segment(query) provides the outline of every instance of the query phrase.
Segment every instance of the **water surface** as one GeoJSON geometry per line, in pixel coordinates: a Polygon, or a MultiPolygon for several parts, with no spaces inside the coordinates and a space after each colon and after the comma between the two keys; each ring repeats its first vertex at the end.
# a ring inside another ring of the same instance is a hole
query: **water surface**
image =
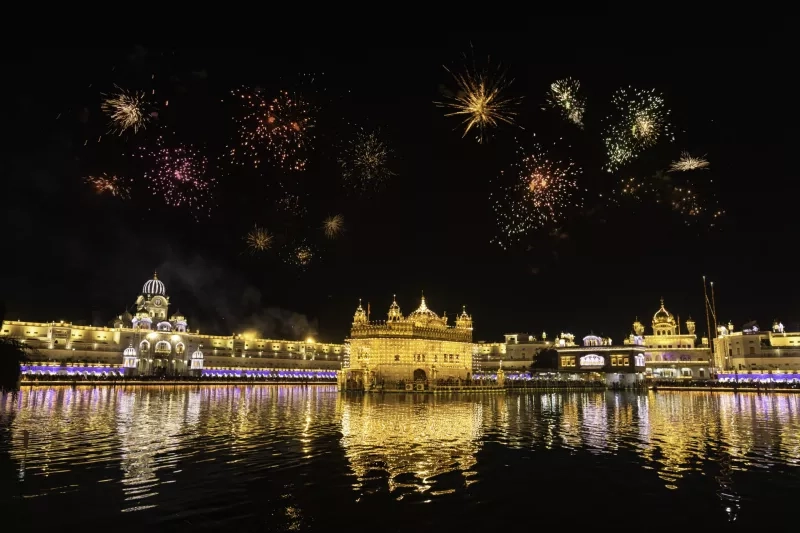
{"type": "Polygon", "coordinates": [[[2,523],[35,530],[72,524],[128,531],[148,526],[165,530],[245,528],[267,531],[325,531],[335,528],[390,531],[497,528],[523,523],[524,527],[636,525],[653,529],[691,525],[734,529],[781,525],[791,528],[800,488],[800,395],[787,394],[662,392],[646,394],[607,392],[486,395],[339,395],[333,386],[252,386],[72,388],[27,388],[15,396],[0,396],[0,501],[9,504],[2,523]]]}

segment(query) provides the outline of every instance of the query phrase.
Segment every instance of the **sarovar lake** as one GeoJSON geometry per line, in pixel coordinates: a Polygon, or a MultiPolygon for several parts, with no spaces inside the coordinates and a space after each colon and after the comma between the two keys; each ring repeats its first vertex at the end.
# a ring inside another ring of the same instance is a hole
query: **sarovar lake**
{"type": "Polygon", "coordinates": [[[578,525],[610,530],[710,527],[715,530],[775,527],[794,530],[800,492],[800,394],[675,392],[512,393],[440,396],[405,394],[367,395],[339,394],[333,386],[242,386],[26,387],[16,395],[0,395],[0,522],[9,532],[51,529],[129,531],[216,530],[307,531],[450,531],[501,530],[515,526],[571,530],[578,525]]]}

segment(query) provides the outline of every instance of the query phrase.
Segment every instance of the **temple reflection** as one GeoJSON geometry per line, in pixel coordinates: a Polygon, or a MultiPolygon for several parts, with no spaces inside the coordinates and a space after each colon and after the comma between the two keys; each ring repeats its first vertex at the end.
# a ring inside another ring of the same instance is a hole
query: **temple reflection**
{"type": "MultiPolygon", "coordinates": [[[[475,473],[470,470],[477,463],[476,455],[479,451],[483,424],[483,403],[475,401],[446,400],[429,395],[388,395],[378,397],[369,396],[343,396],[338,400],[341,415],[342,443],[349,463],[361,486],[366,482],[387,477],[390,492],[399,487],[412,487],[421,492],[428,490],[437,482],[436,477],[454,471],[460,472],[466,482],[475,473]]],[[[498,415],[500,422],[506,417],[502,410],[498,415]]]]}
{"type": "MultiPolygon", "coordinates": [[[[645,394],[621,392],[568,392],[455,395],[401,394],[341,395],[334,387],[296,386],[218,386],[204,387],[35,387],[0,397],[0,423],[4,424],[0,453],[9,457],[7,478],[17,475],[21,492],[27,499],[81,490],[86,498],[98,490],[115,493],[114,509],[130,512],[180,502],[185,487],[199,494],[212,492],[219,482],[238,474],[269,481],[282,471],[292,480],[307,465],[325,464],[333,477],[339,470],[362,496],[389,490],[393,498],[421,498],[462,491],[477,480],[489,480],[493,462],[511,449],[522,450],[533,466],[532,477],[548,467],[550,454],[527,452],[566,449],[571,454],[616,454],[639,468],[642,475],[669,490],[691,491],[713,479],[719,508],[731,522],[742,515],[740,507],[754,500],[749,479],[758,472],[774,475],[793,474],[800,464],[800,395],[789,394],[660,392],[645,394]],[[70,482],[82,475],[80,485],[70,482]]],[[[287,499],[283,504],[287,522],[300,524],[302,502],[287,499]]]]}
{"type": "MultiPolygon", "coordinates": [[[[102,462],[118,454],[118,442],[114,439],[97,439],[101,435],[105,437],[113,432],[115,398],[111,389],[103,388],[92,389],[59,387],[42,389],[37,388],[20,391],[17,395],[16,414],[12,427],[12,442],[11,457],[19,461],[18,479],[25,480],[28,469],[39,475],[49,476],[53,474],[69,472],[73,466],[102,462]],[[89,450],[79,458],[74,458],[74,451],[78,446],[89,450]]],[[[13,401],[11,395],[7,395],[6,403],[13,401]]]]}
{"type": "Polygon", "coordinates": [[[123,491],[128,507],[122,511],[141,510],[155,506],[148,501],[158,494],[157,488],[161,482],[157,473],[162,470],[173,472],[178,468],[179,460],[185,459],[193,454],[193,450],[182,450],[181,454],[174,453],[181,447],[181,434],[185,421],[191,423],[186,415],[187,391],[174,391],[162,391],[157,397],[143,390],[121,395],[118,401],[117,430],[120,440],[123,491]]]}

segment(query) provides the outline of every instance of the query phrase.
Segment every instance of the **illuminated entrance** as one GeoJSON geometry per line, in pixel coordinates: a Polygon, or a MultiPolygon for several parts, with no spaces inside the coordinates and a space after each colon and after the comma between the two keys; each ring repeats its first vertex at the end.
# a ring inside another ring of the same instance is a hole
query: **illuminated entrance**
{"type": "Polygon", "coordinates": [[[420,369],[416,369],[415,371],[414,369],[413,377],[414,381],[425,381],[426,379],[426,373],[424,370],[420,369]]]}

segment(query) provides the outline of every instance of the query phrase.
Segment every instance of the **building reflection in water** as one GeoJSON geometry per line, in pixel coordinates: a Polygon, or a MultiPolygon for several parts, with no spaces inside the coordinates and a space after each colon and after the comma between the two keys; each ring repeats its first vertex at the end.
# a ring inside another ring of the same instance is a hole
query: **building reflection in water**
{"type": "Polygon", "coordinates": [[[197,425],[198,417],[190,415],[193,408],[197,412],[200,393],[172,389],[155,395],[150,391],[138,391],[121,395],[118,399],[117,427],[120,443],[125,501],[128,506],[122,512],[147,509],[156,506],[151,501],[158,493],[157,487],[161,484],[158,473],[163,470],[174,474],[178,468],[179,460],[184,460],[194,454],[192,449],[181,449],[183,431],[191,432],[193,423],[197,425]]]}
{"type": "Polygon", "coordinates": [[[462,475],[462,488],[475,473],[471,469],[476,463],[482,435],[483,415],[483,404],[479,401],[438,398],[431,395],[386,395],[382,397],[367,396],[341,396],[338,402],[341,415],[342,444],[351,467],[358,480],[356,487],[368,492],[381,490],[371,482],[387,480],[390,492],[400,488],[411,488],[420,492],[431,490],[432,496],[457,490],[436,485],[438,476],[457,471],[462,475]]]}
{"type": "MultiPolygon", "coordinates": [[[[185,496],[173,483],[189,485],[194,495],[204,492],[218,498],[220,482],[240,476],[263,483],[280,471],[326,464],[343,451],[361,494],[390,490],[398,499],[416,492],[420,497],[460,491],[477,480],[477,455],[484,445],[529,450],[567,449],[573,454],[617,454],[641,468],[644,476],[657,478],[671,491],[706,483],[691,478],[716,479],[718,501],[730,520],[736,520],[743,502],[752,500],[744,473],[769,472],[770,476],[795,475],[800,462],[800,394],[658,392],[647,394],[619,393],[566,393],[434,396],[430,395],[340,395],[332,387],[214,386],[210,387],[26,388],[16,396],[0,395],[0,431],[11,430],[1,442],[0,455],[8,452],[26,498],[81,491],[80,498],[91,498],[99,488],[122,487],[122,510],[139,510],[157,505],[182,510],[185,496]],[[207,462],[215,477],[205,476],[207,462]]],[[[304,514],[291,486],[281,487],[281,512],[292,523],[302,524],[304,514]]]]}
{"type": "MultiPolygon", "coordinates": [[[[12,427],[12,442],[11,457],[19,462],[18,478],[22,481],[26,479],[27,470],[31,470],[38,475],[47,477],[57,474],[69,472],[73,468],[106,461],[118,455],[119,451],[114,429],[114,408],[115,398],[110,388],[83,388],[75,389],[63,388],[36,388],[24,390],[18,393],[15,407],[16,414],[12,427]],[[76,449],[81,449],[81,453],[76,456],[76,449]]],[[[7,394],[4,409],[11,409],[12,396],[7,394]]],[[[47,491],[45,484],[43,491],[47,491]]]]}

